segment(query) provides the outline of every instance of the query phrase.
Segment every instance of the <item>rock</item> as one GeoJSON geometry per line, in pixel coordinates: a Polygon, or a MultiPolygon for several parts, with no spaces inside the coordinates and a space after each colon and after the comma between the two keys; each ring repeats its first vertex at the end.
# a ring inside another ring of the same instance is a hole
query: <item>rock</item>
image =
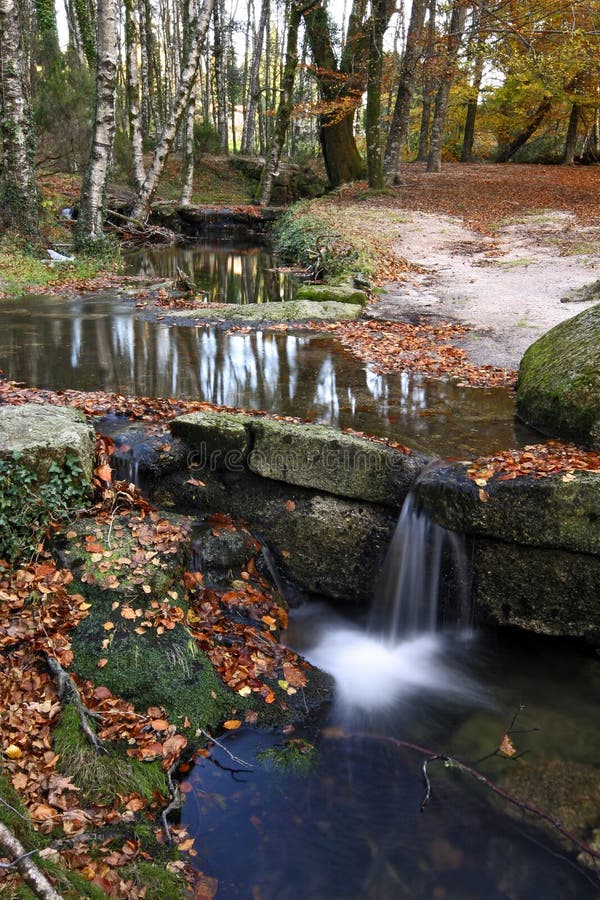
{"type": "Polygon", "coordinates": [[[415,487],[418,501],[437,524],[470,537],[473,545],[474,597],[477,608],[484,618],[497,624],[513,625],[537,633],[597,639],[600,635],[600,608],[597,589],[600,577],[600,473],[578,472],[566,482],[560,474],[539,479],[521,477],[508,481],[489,480],[485,487],[485,499],[480,499],[479,488],[466,476],[467,463],[428,470],[415,487]]]}
{"type": "Polygon", "coordinates": [[[557,636],[583,638],[591,642],[600,641],[600,610],[597,587],[600,582],[600,557],[554,549],[535,548],[495,541],[482,541],[476,540],[473,549],[473,562],[475,586],[475,598],[481,618],[495,625],[510,625],[535,633],[557,636]]]}
{"type": "Polygon", "coordinates": [[[517,392],[517,403],[519,415],[530,424],[548,433],[600,450],[600,303],[553,328],[527,349],[520,365],[517,392]]]}
{"type": "Polygon", "coordinates": [[[590,284],[585,285],[571,291],[561,298],[561,303],[580,302],[596,302],[600,301],[600,278],[598,280],[590,284]]]}
{"type": "Polygon", "coordinates": [[[339,496],[400,507],[413,481],[428,462],[420,453],[405,453],[382,444],[339,431],[327,426],[295,424],[264,418],[255,420],[251,426],[253,437],[252,450],[248,459],[248,466],[255,474],[289,484],[312,488],[339,496]]]}
{"type": "Polygon", "coordinates": [[[544,478],[520,477],[507,481],[499,481],[491,477],[485,486],[486,502],[480,499],[478,486],[465,474],[469,464],[461,463],[429,470],[420,480],[416,488],[419,499],[435,522],[451,530],[525,545],[556,548],[584,553],[600,555],[600,474],[580,471],[566,482],[560,474],[544,478]]]}
{"type": "Polygon", "coordinates": [[[368,297],[365,291],[348,284],[337,285],[319,284],[310,284],[299,287],[297,293],[297,300],[318,302],[331,301],[352,304],[357,304],[364,306],[367,302],[368,297]]]}
{"type": "Polygon", "coordinates": [[[307,300],[282,301],[257,304],[228,304],[217,307],[213,306],[195,310],[171,310],[165,318],[169,321],[190,320],[198,320],[217,323],[234,322],[291,322],[314,321],[343,321],[357,319],[363,308],[356,303],[327,301],[319,302],[307,300]]]}
{"type": "Polygon", "coordinates": [[[429,462],[428,458],[417,452],[404,452],[379,442],[342,432],[332,427],[291,422],[267,417],[233,413],[202,412],[179,416],[170,424],[173,434],[184,439],[192,449],[187,458],[201,480],[206,471],[242,472],[246,467],[254,474],[290,485],[306,487],[344,497],[400,508],[413,481],[429,462]]]}
{"type": "Polygon", "coordinates": [[[44,404],[26,404],[18,407],[0,406],[0,457],[7,459],[18,453],[20,464],[34,473],[40,482],[46,481],[52,462],[63,467],[69,458],[82,469],[84,479],[91,480],[95,456],[95,434],[82,412],[70,408],[44,404]]]}
{"type": "Polygon", "coordinates": [[[241,471],[205,471],[199,475],[203,483],[202,488],[190,483],[189,472],[175,472],[164,476],[156,486],[155,501],[195,515],[209,513],[216,510],[243,519],[273,551],[281,574],[306,590],[350,603],[370,603],[375,581],[397,520],[397,510],[379,505],[353,501],[305,488],[292,486],[255,475],[248,468],[241,471]]]}

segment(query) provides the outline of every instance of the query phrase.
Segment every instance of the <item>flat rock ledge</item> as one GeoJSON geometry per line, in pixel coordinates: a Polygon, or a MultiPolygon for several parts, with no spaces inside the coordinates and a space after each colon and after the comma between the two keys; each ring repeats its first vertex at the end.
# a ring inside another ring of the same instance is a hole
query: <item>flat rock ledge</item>
{"type": "Polygon", "coordinates": [[[0,406],[0,457],[7,459],[18,453],[20,464],[34,473],[40,482],[46,481],[52,462],[63,467],[69,458],[77,462],[82,471],[84,480],[91,480],[95,454],[95,431],[87,422],[84,414],[78,410],[46,404],[27,404],[19,406],[0,406]]]}
{"type": "Polygon", "coordinates": [[[220,323],[257,323],[268,322],[273,323],[323,321],[345,321],[357,319],[362,311],[362,306],[356,303],[327,300],[319,302],[312,300],[293,300],[295,301],[273,302],[257,304],[229,304],[221,306],[208,306],[202,309],[169,311],[166,319],[176,321],[187,320],[220,323]]]}
{"type": "Polygon", "coordinates": [[[478,488],[466,474],[467,465],[456,464],[428,471],[415,487],[419,502],[438,525],[466,534],[471,542],[474,577],[474,598],[478,608],[490,622],[515,626],[541,634],[587,638],[595,642],[600,636],[600,599],[598,595],[600,580],[600,475],[586,472],[536,479],[523,476],[510,481],[489,480],[482,500],[478,488]]]}

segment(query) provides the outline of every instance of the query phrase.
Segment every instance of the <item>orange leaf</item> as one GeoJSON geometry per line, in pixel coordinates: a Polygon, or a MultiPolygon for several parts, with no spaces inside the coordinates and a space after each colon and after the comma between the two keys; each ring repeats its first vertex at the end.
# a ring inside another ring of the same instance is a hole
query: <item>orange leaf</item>
{"type": "Polygon", "coordinates": [[[233,720],[228,720],[223,723],[223,727],[227,730],[235,730],[239,728],[242,724],[240,720],[236,719],[231,719],[233,720]]]}
{"type": "Polygon", "coordinates": [[[505,734],[499,747],[499,751],[507,756],[512,757],[517,753],[516,748],[515,748],[509,735],[505,734]]]}
{"type": "Polygon", "coordinates": [[[286,511],[291,512],[295,510],[296,506],[295,502],[293,500],[290,500],[286,501],[285,506],[286,511]]]}

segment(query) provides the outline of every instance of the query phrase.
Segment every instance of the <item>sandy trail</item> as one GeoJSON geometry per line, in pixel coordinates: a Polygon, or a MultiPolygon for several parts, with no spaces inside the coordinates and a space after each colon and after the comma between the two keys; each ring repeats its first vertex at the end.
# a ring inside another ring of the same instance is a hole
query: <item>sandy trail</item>
{"type": "Polygon", "coordinates": [[[400,227],[395,252],[424,269],[424,273],[410,273],[404,282],[387,285],[385,295],[368,310],[374,318],[405,319],[417,315],[461,322],[473,329],[461,343],[475,363],[517,368],[525,349],[548,329],[594,303],[560,302],[572,290],[595,281],[600,277],[600,228],[579,226],[575,216],[562,211],[523,216],[497,229],[493,237],[469,230],[460,219],[420,212],[410,212],[400,227]]]}

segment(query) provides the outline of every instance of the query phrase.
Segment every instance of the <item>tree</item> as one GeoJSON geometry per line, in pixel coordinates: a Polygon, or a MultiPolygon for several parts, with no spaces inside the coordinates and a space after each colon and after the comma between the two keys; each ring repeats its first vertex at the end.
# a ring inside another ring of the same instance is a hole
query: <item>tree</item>
{"type": "Polygon", "coordinates": [[[140,88],[137,52],[139,43],[139,19],[138,10],[133,0],[125,0],[125,46],[126,68],[126,92],[130,139],[132,150],[133,174],[136,187],[139,191],[143,183],[145,176],[140,105],[140,88]]]}
{"type": "Polygon", "coordinates": [[[458,53],[461,45],[467,10],[466,0],[453,0],[444,55],[444,67],[435,100],[434,111],[431,130],[429,154],[427,168],[428,172],[437,173],[441,171],[443,140],[451,87],[454,77],[458,53]]]}
{"type": "Polygon", "coordinates": [[[165,127],[154,151],[152,161],[143,184],[136,199],[131,217],[142,223],[146,223],[150,210],[150,205],[168,158],[184,112],[188,106],[191,93],[194,86],[201,51],[212,13],[213,0],[204,0],[181,75],[170,118],[165,127]]]}
{"type": "Polygon", "coordinates": [[[385,181],[388,185],[401,181],[399,169],[401,149],[407,134],[410,111],[416,80],[418,62],[423,50],[424,22],[429,0],[413,0],[404,53],[403,54],[393,115],[388,136],[384,160],[385,181]]]}
{"type": "Polygon", "coordinates": [[[14,0],[0,0],[0,128],[2,140],[2,163],[0,189],[0,211],[7,220],[29,237],[36,237],[38,233],[38,197],[34,169],[34,137],[31,122],[31,113],[24,89],[24,80],[22,66],[22,45],[18,14],[14,0]]]}
{"type": "Polygon", "coordinates": [[[266,206],[270,202],[273,180],[278,168],[281,154],[292,115],[294,78],[298,62],[298,34],[302,14],[300,8],[292,1],[288,22],[286,54],[282,79],[280,100],[277,113],[273,139],[269,155],[264,167],[259,192],[259,201],[261,206],[266,206]]]}
{"type": "Polygon", "coordinates": [[[386,7],[386,0],[372,0],[370,31],[367,83],[366,129],[368,185],[373,189],[380,189],[384,186],[383,169],[381,155],[381,86],[383,67],[383,39],[388,19],[386,7]]]}
{"type": "Polygon", "coordinates": [[[104,239],[103,225],[106,188],[109,170],[112,158],[115,130],[115,95],[117,72],[117,0],[97,0],[97,38],[96,93],[93,132],[87,166],[83,181],[79,204],[79,214],[76,236],[78,244],[97,242],[104,239]]]}

